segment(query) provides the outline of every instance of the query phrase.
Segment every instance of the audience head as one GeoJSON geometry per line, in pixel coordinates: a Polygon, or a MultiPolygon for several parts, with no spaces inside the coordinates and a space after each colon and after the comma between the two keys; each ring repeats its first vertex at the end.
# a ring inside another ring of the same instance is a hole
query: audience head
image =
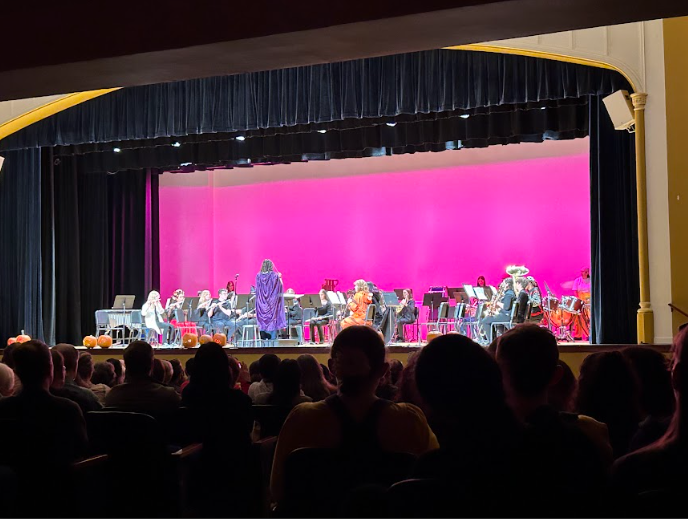
{"type": "Polygon", "coordinates": [[[185,363],[185,370],[186,374],[190,381],[191,377],[193,368],[194,361],[194,357],[190,357],[185,363]]]}
{"type": "Polygon", "coordinates": [[[93,374],[90,381],[94,384],[104,384],[109,387],[113,387],[115,383],[116,376],[114,367],[112,363],[108,362],[99,362],[95,364],[93,374]]]}
{"type": "Polygon", "coordinates": [[[84,352],[79,355],[77,366],[77,375],[76,380],[78,385],[88,387],[91,382],[92,375],[94,370],[93,361],[92,355],[88,353],[84,352]]]}
{"type": "Polygon", "coordinates": [[[389,373],[389,379],[391,384],[397,386],[402,373],[404,368],[403,364],[397,359],[392,359],[389,364],[390,364],[389,373]]]}
{"type": "Polygon", "coordinates": [[[76,376],[79,355],[77,350],[72,344],[60,343],[53,347],[61,353],[64,359],[64,363],[66,372],[66,379],[74,380],[76,376]]]}
{"type": "Polygon", "coordinates": [[[115,374],[115,379],[112,386],[122,384],[124,381],[124,368],[122,362],[118,359],[110,358],[106,361],[113,366],[115,374]]]}
{"type": "Polygon", "coordinates": [[[273,405],[287,406],[291,406],[294,399],[300,394],[301,386],[301,372],[298,362],[292,359],[284,359],[279,365],[275,375],[273,391],[269,398],[269,403],[273,405]]]}
{"type": "Polygon", "coordinates": [[[323,399],[330,395],[334,389],[326,379],[321,367],[316,358],[309,354],[299,355],[297,359],[301,374],[301,385],[305,395],[311,397],[315,402],[323,399]]]}
{"type": "Polygon", "coordinates": [[[178,386],[184,381],[184,370],[180,360],[175,358],[169,361],[172,368],[172,376],[170,382],[171,385],[178,386]]]}
{"type": "Polygon", "coordinates": [[[151,374],[151,378],[155,381],[161,384],[164,384],[165,375],[165,371],[164,362],[158,358],[154,358],[153,363],[153,368],[151,374]]]}
{"type": "Polygon", "coordinates": [[[230,371],[230,386],[233,387],[236,385],[238,379],[241,372],[241,367],[239,361],[234,357],[228,354],[228,359],[230,371]]]}
{"type": "Polygon", "coordinates": [[[261,379],[259,363],[258,359],[250,364],[249,369],[250,379],[251,383],[256,382],[260,382],[261,379]]]}
{"type": "Polygon", "coordinates": [[[559,352],[556,338],[549,331],[534,324],[522,324],[508,331],[497,340],[496,358],[504,378],[504,386],[511,405],[518,413],[524,402],[532,401],[534,406],[546,403],[546,396],[549,387],[557,383],[561,375],[561,368],[558,364],[559,352]]]}
{"type": "Polygon", "coordinates": [[[13,359],[15,366],[15,371],[21,382],[22,386],[22,390],[33,390],[41,388],[45,390],[49,388],[52,381],[52,359],[50,350],[43,342],[36,340],[30,340],[16,346],[13,351],[13,359]]]}
{"type": "Polygon", "coordinates": [[[638,380],[640,397],[640,404],[643,415],[659,417],[672,415],[675,402],[668,360],[663,354],[653,349],[642,346],[630,346],[622,349],[622,355],[629,361],[638,380]]]}
{"type": "Polygon", "coordinates": [[[209,342],[200,346],[194,358],[193,369],[193,373],[190,384],[196,387],[203,388],[211,391],[228,389],[233,387],[231,370],[229,357],[220,345],[214,342],[209,342]]]}
{"type": "Polygon", "coordinates": [[[12,369],[7,365],[3,363],[0,363],[0,397],[7,397],[12,395],[14,390],[14,373],[12,369]]]}
{"type": "Polygon", "coordinates": [[[388,369],[388,365],[385,361],[385,346],[383,340],[376,331],[369,327],[356,325],[345,329],[337,335],[331,348],[330,368],[337,379],[340,393],[345,396],[355,397],[374,393],[380,380],[385,374],[388,369]]]}
{"type": "Polygon", "coordinates": [[[153,368],[154,352],[152,347],[147,342],[138,340],[130,343],[124,350],[123,356],[126,367],[126,379],[133,378],[149,377],[153,368]]]}
{"type": "Polygon", "coordinates": [[[410,403],[422,408],[425,412],[426,407],[419,393],[417,388],[415,371],[420,351],[417,351],[409,355],[406,365],[402,372],[397,385],[398,389],[396,401],[406,403],[410,403]]]}
{"type": "Polygon", "coordinates": [[[66,369],[64,363],[64,358],[62,354],[54,347],[50,350],[52,359],[53,367],[53,379],[51,384],[51,388],[56,389],[62,388],[64,386],[66,375],[66,369]]]}
{"type": "Polygon", "coordinates": [[[506,398],[502,384],[502,376],[498,365],[489,353],[471,339],[461,335],[444,335],[434,339],[421,350],[415,368],[415,376],[418,392],[429,409],[432,419],[453,421],[457,419],[475,422],[477,420],[483,424],[496,418],[507,411],[506,398]]]}
{"type": "Polygon", "coordinates": [[[172,378],[173,374],[173,368],[171,363],[167,360],[163,360],[163,369],[164,375],[163,380],[163,384],[168,385],[170,382],[172,378]]]}
{"type": "Polygon", "coordinates": [[[560,359],[557,364],[561,369],[561,376],[555,384],[549,387],[547,394],[548,403],[557,410],[561,412],[572,412],[574,409],[574,402],[577,386],[577,380],[570,367],[564,361],[560,359]]]}
{"type": "Polygon", "coordinates": [[[335,385],[336,387],[337,382],[335,377],[332,374],[327,366],[321,363],[320,366],[322,370],[323,374],[325,378],[329,383],[335,385]]]}
{"type": "Polygon", "coordinates": [[[277,369],[280,363],[280,359],[274,354],[264,354],[259,360],[259,370],[262,380],[267,383],[272,383],[276,375],[277,369]]]}
{"type": "Polygon", "coordinates": [[[4,348],[3,353],[2,360],[1,362],[6,365],[13,369],[14,369],[14,365],[12,359],[12,353],[15,346],[15,343],[8,345],[4,348]]]}

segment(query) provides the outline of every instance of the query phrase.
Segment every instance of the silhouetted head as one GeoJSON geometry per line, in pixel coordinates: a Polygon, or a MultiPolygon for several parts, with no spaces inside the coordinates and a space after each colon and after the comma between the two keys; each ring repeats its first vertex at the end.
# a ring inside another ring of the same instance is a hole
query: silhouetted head
{"type": "Polygon", "coordinates": [[[547,400],[550,405],[560,412],[572,412],[574,409],[574,402],[577,386],[577,381],[570,367],[563,360],[559,359],[558,364],[561,370],[561,376],[557,382],[549,387],[547,393],[547,400]]]}
{"type": "Polygon", "coordinates": [[[66,368],[65,368],[63,355],[53,347],[51,350],[51,354],[53,366],[53,378],[51,384],[51,388],[58,389],[64,386],[66,374],[66,368]]]}
{"type": "Polygon", "coordinates": [[[384,342],[378,333],[370,327],[357,325],[348,327],[340,332],[335,339],[331,348],[330,368],[337,379],[339,390],[342,395],[354,397],[374,393],[379,381],[385,374],[388,369],[388,365],[385,361],[386,352],[384,342]]]}
{"type": "Polygon", "coordinates": [[[252,362],[249,366],[249,370],[250,378],[251,383],[256,382],[260,382],[261,378],[260,369],[259,364],[260,364],[258,360],[252,362]]]}
{"type": "Polygon", "coordinates": [[[93,374],[94,368],[92,355],[83,351],[79,356],[77,366],[77,383],[80,385],[86,385],[90,383],[93,374]]]}
{"type": "Polygon", "coordinates": [[[200,346],[200,347],[194,358],[193,369],[193,374],[190,384],[210,390],[225,390],[233,387],[229,358],[226,352],[218,343],[213,342],[209,342],[200,346]]]}
{"type": "Polygon", "coordinates": [[[52,380],[52,359],[50,350],[43,342],[36,340],[32,340],[16,345],[13,351],[13,359],[15,366],[15,372],[21,381],[23,390],[32,390],[42,388],[47,390],[52,380]]]}
{"type": "Polygon", "coordinates": [[[259,360],[259,371],[262,378],[266,383],[270,383],[274,380],[276,373],[278,367],[280,363],[280,359],[274,354],[264,354],[259,360]]]}
{"type": "Polygon", "coordinates": [[[630,346],[622,349],[622,355],[630,362],[639,384],[640,404],[643,415],[659,417],[671,415],[674,410],[675,402],[668,359],[660,352],[644,346],[630,346]]]}
{"type": "Polygon", "coordinates": [[[119,359],[114,358],[110,358],[106,361],[113,366],[115,374],[115,379],[113,385],[117,385],[124,382],[124,371],[122,363],[119,359]]]}
{"type": "Polygon", "coordinates": [[[150,376],[153,367],[154,353],[153,348],[146,341],[133,341],[124,350],[123,356],[126,367],[126,378],[146,377],[150,376]]]}
{"type": "Polygon", "coordinates": [[[292,359],[284,359],[279,365],[275,375],[273,391],[268,400],[270,404],[275,405],[290,406],[295,398],[300,395],[301,385],[301,372],[298,362],[292,359]]]}
{"type": "Polygon", "coordinates": [[[115,383],[116,376],[113,364],[109,362],[99,362],[95,364],[93,374],[90,381],[94,384],[104,384],[109,387],[113,387],[115,383]]]}
{"type": "Polygon", "coordinates": [[[14,380],[14,373],[12,369],[4,363],[0,363],[0,397],[7,397],[13,395],[15,381],[14,380]]]}
{"type": "Polygon", "coordinates": [[[55,350],[60,352],[63,355],[66,374],[67,379],[75,379],[78,363],[79,353],[73,345],[64,343],[60,343],[53,347],[55,350]]]}

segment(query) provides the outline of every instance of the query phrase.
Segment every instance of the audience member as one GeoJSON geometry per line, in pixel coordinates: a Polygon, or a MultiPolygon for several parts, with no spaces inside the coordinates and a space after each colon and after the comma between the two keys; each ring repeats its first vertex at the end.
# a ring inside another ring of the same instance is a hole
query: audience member
{"type": "Polygon", "coordinates": [[[392,359],[389,364],[390,364],[390,370],[389,368],[390,377],[389,379],[392,385],[397,386],[402,373],[404,368],[403,364],[398,359],[392,359]]]}
{"type": "Polygon", "coordinates": [[[111,358],[106,361],[112,364],[115,371],[115,375],[116,375],[114,383],[112,387],[116,385],[122,384],[124,382],[125,372],[124,365],[123,367],[123,362],[119,359],[111,358]]]}
{"type": "Polygon", "coordinates": [[[163,360],[163,374],[164,372],[163,379],[163,384],[169,386],[173,376],[174,372],[172,364],[167,360],[163,360]]]}
{"type": "Polygon", "coordinates": [[[684,490],[688,480],[688,430],[686,426],[688,414],[688,327],[684,327],[675,337],[673,343],[673,355],[671,375],[676,401],[676,406],[668,431],[656,442],[646,447],[622,457],[616,461],[612,469],[612,484],[625,498],[621,503],[644,492],[661,492],[666,495],[663,500],[666,506],[680,502],[682,509],[659,510],[655,512],[659,518],[669,511],[672,517],[684,517],[686,512],[684,490]]]}
{"type": "Polygon", "coordinates": [[[255,383],[256,382],[260,382],[262,379],[260,374],[259,361],[257,360],[250,364],[249,368],[250,380],[251,384],[255,383]]]}
{"type": "Polygon", "coordinates": [[[181,386],[186,379],[183,367],[180,360],[175,358],[169,361],[173,371],[171,379],[169,385],[173,387],[181,395],[181,386]]]}
{"type": "Polygon", "coordinates": [[[420,352],[417,351],[409,355],[407,362],[399,378],[397,394],[395,400],[400,403],[406,403],[415,405],[421,409],[427,414],[428,410],[425,403],[419,394],[416,383],[416,373],[415,375],[416,365],[420,352]]]}
{"type": "Polygon", "coordinates": [[[273,383],[278,367],[280,363],[280,359],[274,354],[264,354],[259,360],[259,372],[262,379],[258,382],[252,383],[249,389],[248,394],[254,403],[259,394],[272,392],[273,388],[273,383]]]}
{"type": "Polygon", "coordinates": [[[336,387],[332,385],[326,380],[321,367],[316,358],[309,354],[306,354],[298,356],[297,361],[301,371],[301,386],[304,394],[312,399],[312,401],[317,402],[325,399],[336,392],[336,387]]]}
{"type": "Polygon", "coordinates": [[[15,379],[13,370],[10,367],[3,363],[0,363],[0,398],[12,396],[14,391],[15,379]]]}
{"type": "Polygon", "coordinates": [[[53,368],[53,377],[51,383],[50,390],[52,394],[54,389],[59,389],[63,387],[65,382],[66,375],[66,371],[64,363],[64,358],[62,354],[54,348],[51,348],[50,351],[52,360],[53,368]]]}
{"type": "MultiPolygon", "coordinates": [[[[434,339],[420,351],[415,366],[415,377],[419,394],[426,403],[428,420],[439,441],[440,450],[430,453],[419,460],[416,476],[456,482],[459,490],[479,501],[489,494],[500,492],[501,497],[511,486],[495,487],[495,481],[520,481],[519,474],[523,464],[519,458],[524,430],[507,403],[499,367],[493,357],[477,343],[462,335],[445,335],[434,339]]],[[[489,515],[496,513],[495,509],[486,507],[485,512],[489,515]]],[[[509,501],[518,496],[516,491],[509,501]]]]}
{"type": "Polygon", "coordinates": [[[65,378],[63,386],[59,388],[53,387],[50,391],[56,396],[66,398],[77,403],[81,409],[84,416],[87,412],[102,409],[102,406],[95,394],[89,390],[76,384],[79,353],[73,345],[62,343],[52,347],[57,351],[62,354],[65,368],[65,378]]]}
{"type": "Polygon", "coordinates": [[[108,388],[106,392],[115,385],[116,375],[115,370],[113,365],[107,361],[105,362],[99,362],[95,364],[93,374],[90,381],[95,385],[104,385],[108,388]]]}
{"type": "Polygon", "coordinates": [[[382,450],[394,452],[403,452],[418,455],[438,447],[437,439],[431,430],[421,410],[410,404],[398,404],[378,399],[375,395],[376,386],[389,368],[385,360],[385,346],[383,341],[372,328],[364,326],[351,326],[338,334],[331,348],[330,368],[338,380],[338,393],[320,402],[302,404],[294,408],[284,424],[278,439],[272,470],[271,487],[273,497],[278,501],[283,497],[285,461],[291,452],[302,447],[337,448],[347,444],[347,438],[343,438],[343,423],[367,424],[377,430],[377,442],[382,450]]]}
{"type": "Polygon", "coordinates": [[[194,361],[194,357],[190,357],[185,363],[186,380],[181,384],[180,388],[183,393],[184,388],[188,385],[190,381],[193,368],[194,361]]]}
{"type": "Polygon", "coordinates": [[[256,396],[255,403],[259,405],[272,405],[290,408],[304,402],[312,402],[312,398],[305,396],[301,388],[301,372],[297,360],[285,359],[279,365],[275,375],[273,391],[269,393],[262,393],[256,396]]]}
{"type": "Polygon", "coordinates": [[[570,367],[563,360],[559,359],[558,364],[561,370],[561,376],[558,381],[549,387],[547,393],[547,398],[548,404],[558,411],[563,412],[572,412],[574,409],[574,403],[577,386],[577,380],[570,367]]]}
{"type": "Polygon", "coordinates": [[[519,420],[528,425],[526,440],[529,444],[528,463],[532,473],[533,487],[538,488],[542,495],[554,498],[562,493],[574,493],[580,496],[579,504],[586,502],[585,498],[596,498],[603,488],[606,477],[606,469],[611,462],[611,454],[605,426],[588,417],[558,412],[547,402],[548,389],[557,383],[562,374],[562,367],[557,364],[559,353],[556,339],[549,331],[534,324],[520,324],[500,337],[497,344],[496,358],[502,372],[508,402],[519,420]]]}
{"type": "Polygon", "coordinates": [[[631,439],[637,430],[640,419],[638,387],[636,378],[629,363],[619,351],[593,353],[586,357],[581,366],[576,403],[576,410],[606,424],[608,428],[610,441],[615,459],[627,453],[631,439]]]}
{"type": "Polygon", "coordinates": [[[238,388],[248,396],[248,391],[252,382],[250,373],[248,367],[246,363],[242,363],[237,360],[237,364],[239,368],[238,376],[237,381],[237,388],[238,388]]]}
{"type": "Polygon", "coordinates": [[[126,367],[126,375],[125,382],[112,388],[105,398],[105,404],[109,407],[114,407],[122,410],[139,412],[149,414],[155,417],[170,413],[179,407],[180,397],[172,388],[164,386],[151,378],[151,373],[153,368],[154,354],[152,347],[144,341],[134,341],[125,348],[123,356],[126,367]]]}
{"type": "Polygon", "coordinates": [[[325,380],[335,387],[336,387],[337,381],[333,374],[332,374],[327,366],[321,363],[320,366],[322,370],[325,380]]]}
{"type": "Polygon", "coordinates": [[[164,381],[165,377],[165,371],[164,364],[163,360],[158,358],[154,358],[153,363],[153,368],[151,374],[151,378],[156,382],[160,384],[165,385],[164,381]]]}
{"type": "Polygon", "coordinates": [[[51,352],[45,344],[35,339],[15,346],[13,356],[16,373],[22,383],[22,390],[18,395],[0,399],[0,420],[7,421],[3,430],[3,440],[0,444],[0,465],[4,463],[10,465],[23,474],[32,477],[42,474],[50,473],[51,468],[65,469],[86,450],[87,443],[86,430],[83,416],[77,404],[67,399],[54,396],[49,393],[53,370],[51,352]]]}
{"type": "Polygon", "coordinates": [[[14,369],[14,364],[12,360],[12,353],[14,349],[16,343],[8,344],[2,351],[3,352],[2,359],[2,363],[8,366],[12,369],[14,369]]]}
{"type": "Polygon", "coordinates": [[[203,443],[199,475],[200,480],[197,484],[198,500],[204,514],[216,515],[230,509],[242,515],[248,512],[241,506],[247,505],[244,493],[249,482],[245,480],[246,467],[250,464],[251,433],[253,422],[251,399],[241,391],[234,388],[238,366],[232,369],[232,364],[237,364],[236,359],[230,358],[219,344],[210,342],[200,346],[193,364],[193,375],[182,393],[182,404],[188,408],[193,431],[193,439],[203,443]]]}
{"type": "Polygon", "coordinates": [[[93,384],[92,377],[94,372],[94,368],[91,354],[85,352],[80,354],[78,359],[77,374],[75,382],[81,387],[85,388],[93,392],[96,396],[100,404],[102,405],[105,396],[110,389],[110,387],[104,384],[93,384]]]}
{"type": "Polygon", "coordinates": [[[630,346],[622,349],[622,355],[629,361],[639,383],[641,422],[636,433],[631,440],[629,447],[630,452],[653,443],[664,435],[669,426],[675,405],[675,400],[667,358],[660,352],[644,346],[630,346]]]}

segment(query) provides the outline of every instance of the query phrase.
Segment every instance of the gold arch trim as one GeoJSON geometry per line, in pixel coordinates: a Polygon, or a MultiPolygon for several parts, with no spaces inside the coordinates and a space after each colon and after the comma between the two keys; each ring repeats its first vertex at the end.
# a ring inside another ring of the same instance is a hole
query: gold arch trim
{"type": "Polygon", "coordinates": [[[544,51],[524,49],[490,44],[470,44],[447,47],[444,49],[451,50],[474,51],[516,55],[553,60],[611,70],[620,73],[630,84],[634,92],[638,90],[634,82],[625,71],[612,64],[605,62],[588,58],[569,56],[568,55],[544,51]]]}
{"type": "MultiPolygon", "coordinates": [[[[87,101],[110,93],[120,88],[110,88],[69,94],[26,112],[0,125],[0,140],[33,124],[67,109],[87,101]]],[[[514,48],[505,46],[481,44],[462,45],[446,47],[447,50],[473,51],[517,55],[553,60],[613,70],[624,76],[631,85],[634,91],[638,90],[630,77],[621,69],[611,64],[596,60],[543,51],[514,48]]]]}
{"type": "Polygon", "coordinates": [[[34,123],[49,117],[69,108],[119,89],[120,88],[110,88],[69,94],[44,104],[1,124],[0,125],[0,140],[16,132],[25,128],[34,123]]]}

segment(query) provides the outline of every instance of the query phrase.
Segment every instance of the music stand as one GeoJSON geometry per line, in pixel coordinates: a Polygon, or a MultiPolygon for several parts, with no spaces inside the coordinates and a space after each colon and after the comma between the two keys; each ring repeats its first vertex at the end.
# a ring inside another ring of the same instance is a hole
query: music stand
{"type": "Polygon", "coordinates": [[[112,309],[121,309],[123,310],[132,309],[135,299],[135,295],[116,295],[113,304],[112,309]]]}
{"type": "Polygon", "coordinates": [[[187,297],[189,298],[185,298],[183,307],[186,307],[189,313],[192,313],[196,311],[200,298],[201,297],[187,297]]]}
{"type": "Polygon", "coordinates": [[[485,301],[489,299],[492,299],[487,297],[485,289],[487,287],[473,287],[473,290],[476,295],[476,298],[481,301],[485,301]]]}
{"type": "Polygon", "coordinates": [[[443,296],[441,292],[428,292],[424,294],[423,299],[422,306],[429,307],[431,308],[430,317],[433,321],[435,316],[434,312],[435,308],[438,308],[440,303],[445,302],[449,299],[443,296]]]}
{"type": "Polygon", "coordinates": [[[399,306],[399,299],[397,296],[396,291],[392,292],[381,292],[386,306],[390,307],[399,306]]]}
{"type": "Polygon", "coordinates": [[[470,299],[468,294],[465,289],[461,288],[454,290],[454,298],[457,304],[463,303],[467,305],[471,304],[470,303],[470,299]]]}
{"type": "Polygon", "coordinates": [[[403,291],[405,290],[409,290],[410,292],[410,289],[394,289],[394,292],[399,300],[403,299],[403,291]]]}
{"type": "Polygon", "coordinates": [[[304,294],[300,299],[301,307],[305,309],[306,308],[319,308],[321,305],[320,297],[319,294],[304,294]]]}
{"type": "Polygon", "coordinates": [[[464,290],[467,294],[469,298],[477,299],[477,296],[472,285],[466,284],[464,285],[463,286],[464,290]]]}

